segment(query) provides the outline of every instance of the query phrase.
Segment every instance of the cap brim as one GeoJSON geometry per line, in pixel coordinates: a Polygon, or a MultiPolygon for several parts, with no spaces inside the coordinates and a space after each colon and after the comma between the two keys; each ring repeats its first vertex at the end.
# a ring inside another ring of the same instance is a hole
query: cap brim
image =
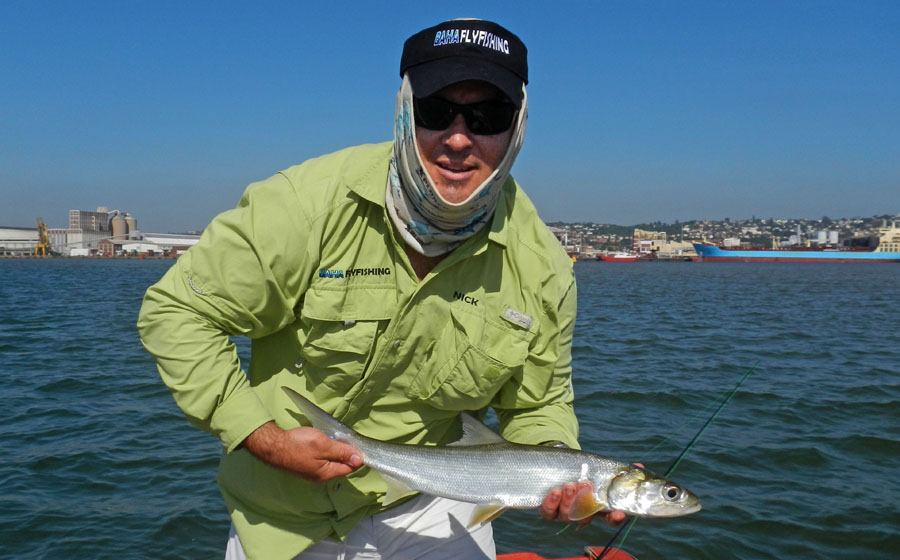
{"type": "Polygon", "coordinates": [[[485,60],[481,61],[473,61],[473,57],[448,57],[408,68],[407,72],[414,95],[418,97],[427,97],[436,93],[447,86],[460,82],[470,80],[483,81],[491,84],[500,89],[517,108],[521,107],[523,79],[505,68],[485,60]]]}

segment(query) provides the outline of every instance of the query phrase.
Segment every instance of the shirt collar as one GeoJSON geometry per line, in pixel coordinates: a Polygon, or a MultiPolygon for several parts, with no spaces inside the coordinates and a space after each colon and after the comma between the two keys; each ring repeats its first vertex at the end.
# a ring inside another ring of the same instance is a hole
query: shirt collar
{"type": "Polygon", "coordinates": [[[505,247],[508,245],[508,226],[510,217],[514,204],[517,190],[517,186],[511,175],[506,180],[503,186],[501,195],[498,199],[494,212],[490,226],[490,230],[488,235],[489,239],[505,247]]]}
{"type": "Polygon", "coordinates": [[[364,199],[380,206],[385,207],[385,201],[388,169],[393,142],[385,142],[378,145],[374,156],[370,161],[358,166],[353,165],[349,166],[346,178],[346,183],[349,189],[364,199]]]}

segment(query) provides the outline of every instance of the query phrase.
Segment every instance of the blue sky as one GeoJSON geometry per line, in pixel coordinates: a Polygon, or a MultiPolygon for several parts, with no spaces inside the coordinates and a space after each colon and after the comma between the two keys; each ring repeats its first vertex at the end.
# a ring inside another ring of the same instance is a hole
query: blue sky
{"type": "Polygon", "coordinates": [[[133,213],[144,231],[183,231],[203,228],[217,213],[234,206],[246,185],[308,158],[354,144],[390,140],[402,42],[412,33],[451,17],[479,17],[497,21],[518,34],[530,49],[529,122],[525,144],[512,171],[547,221],[590,221],[628,225],[644,221],[769,217],[847,217],[900,213],[900,1],[680,2],[442,2],[326,2],[39,2],[8,0],[0,3],[0,226],[32,226],[39,215],[52,227],[65,227],[69,208],[92,209],[100,205],[133,213]]]}

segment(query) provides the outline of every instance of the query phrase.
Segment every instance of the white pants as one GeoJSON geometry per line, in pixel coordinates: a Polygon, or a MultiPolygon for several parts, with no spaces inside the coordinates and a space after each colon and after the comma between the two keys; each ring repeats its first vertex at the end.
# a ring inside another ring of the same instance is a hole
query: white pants
{"type": "MultiPolygon", "coordinates": [[[[319,542],[296,556],[294,560],[407,560],[420,559],[437,560],[442,559],[495,560],[496,554],[491,525],[487,524],[470,530],[466,528],[475,505],[421,494],[407,503],[382,513],[366,517],[352,530],[343,542],[329,538],[319,542]]],[[[225,554],[225,560],[246,560],[240,540],[232,525],[225,554]]]]}

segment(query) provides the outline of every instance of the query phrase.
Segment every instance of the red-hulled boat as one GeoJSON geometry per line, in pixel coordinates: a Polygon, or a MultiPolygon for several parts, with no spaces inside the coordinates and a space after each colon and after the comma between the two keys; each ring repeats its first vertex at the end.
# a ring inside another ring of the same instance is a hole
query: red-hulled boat
{"type": "MultiPolygon", "coordinates": [[[[553,559],[545,558],[535,553],[525,552],[502,554],[497,555],[497,560],[595,560],[599,558],[601,553],[605,547],[586,547],[582,556],[553,559]]],[[[603,557],[603,560],[637,560],[628,553],[618,549],[610,548],[603,557]]]]}
{"type": "Polygon", "coordinates": [[[637,261],[641,258],[636,253],[616,252],[614,253],[601,253],[597,255],[597,259],[606,262],[632,262],[637,261]]]}

